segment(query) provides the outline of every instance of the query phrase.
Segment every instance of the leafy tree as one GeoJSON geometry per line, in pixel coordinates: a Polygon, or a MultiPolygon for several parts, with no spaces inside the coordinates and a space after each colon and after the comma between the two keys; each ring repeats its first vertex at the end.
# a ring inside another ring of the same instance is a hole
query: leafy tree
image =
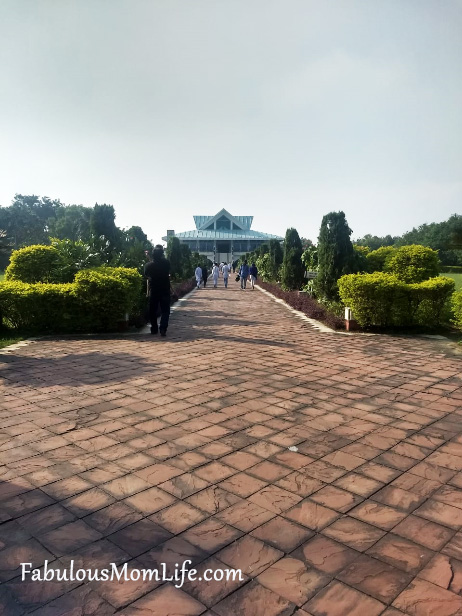
{"type": "Polygon", "coordinates": [[[439,251],[439,256],[443,265],[462,265],[462,215],[453,214],[447,221],[439,223],[424,224],[406,233],[398,240],[397,244],[401,246],[406,245],[423,245],[439,251]]]}
{"type": "Polygon", "coordinates": [[[114,259],[120,256],[123,247],[122,242],[123,235],[121,230],[115,224],[115,213],[113,205],[101,204],[95,204],[90,217],[90,231],[92,236],[91,243],[94,249],[100,253],[101,258],[104,263],[114,263],[114,259]]]}
{"type": "Polygon", "coordinates": [[[197,266],[198,266],[202,268],[205,267],[209,270],[213,265],[211,261],[204,255],[202,255],[197,252],[193,252],[191,255],[191,261],[193,269],[194,271],[197,266]]]}
{"type": "Polygon", "coordinates": [[[321,225],[318,243],[318,257],[319,265],[315,288],[318,295],[330,301],[335,301],[339,299],[337,281],[343,275],[357,272],[360,268],[350,237],[352,232],[348,225],[344,212],[331,212],[323,217],[321,225]]]}
{"type": "Polygon", "coordinates": [[[304,272],[301,258],[303,250],[301,241],[297,231],[293,228],[289,228],[286,232],[284,243],[283,261],[282,265],[281,282],[284,289],[289,290],[299,289],[303,283],[304,277],[304,272]]]}
{"type": "Polygon", "coordinates": [[[62,264],[62,276],[60,277],[62,282],[72,282],[76,273],[80,270],[94,268],[101,265],[100,255],[94,251],[93,247],[80,240],[75,241],[68,239],[50,238],[50,242],[52,247],[57,250],[61,257],[62,264]]]}
{"type": "Polygon", "coordinates": [[[391,246],[395,244],[399,239],[399,237],[395,236],[388,235],[383,237],[375,236],[368,234],[363,237],[358,239],[355,241],[356,245],[366,246],[372,251],[376,250],[383,246],[391,246]]]}
{"type": "Polygon", "coordinates": [[[4,229],[11,240],[13,248],[34,244],[44,244],[48,243],[49,222],[56,217],[57,213],[63,206],[59,200],[52,200],[47,197],[41,198],[35,195],[23,196],[25,195],[16,194],[10,206],[0,208],[0,228],[4,229]]]}
{"type": "Polygon", "coordinates": [[[306,248],[302,254],[302,263],[306,271],[316,271],[318,267],[318,251],[316,246],[312,245],[306,248]]]}
{"type": "Polygon", "coordinates": [[[92,212],[92,208],[79,205],[70,205],[59,208],[56,212],[56,218],[49,220],[49,235],[62,240],[67,239],[75,242],[78,241],[89,242],[91,238],[90,224],[90,220],[92,212]]]}

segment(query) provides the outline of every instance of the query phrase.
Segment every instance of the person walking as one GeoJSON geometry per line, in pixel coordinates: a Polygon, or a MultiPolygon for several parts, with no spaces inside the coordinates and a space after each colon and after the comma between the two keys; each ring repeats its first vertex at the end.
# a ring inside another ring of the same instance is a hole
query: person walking
{"type": "Polygon", "coordinates": [[[200,284],[202,279],[202,270],[200,266],[198,264],[195,271],[195,275],[197,287],[198,290],[200,288],[200,284]]]}
{"type": "Polygon", "coordinates": [[[244,290],[246,289],[246,285],[247,279],[249,275],[249,267],[246,260],[244,262],[240,268],[239,272],[241,285],[241,289],[244,290]]]}
{"type": "Polygon", "coordinates": [[[218,263],[214,263],[212,270],[213,284],[214,282],[214,288],[217,288],[217,286],[219,275],[219,268],[217,264],[218,263]]]}
{"type": "Polygon", "coordinates": [[[166,336],[169,321],[170,309],[170,262],[164,257],[164,248],[160,245],[156,245],[152,252],[152,261],[145,264],[144,273],[149,281],[149,313],[151,328],[151,334],[156,335],[160,329],[161,336],[166,336]],[[157,313],[160,306],[161,317],[159,328],[157,321],[157,313]]]}
{"type": "Polygon", "coordinates": [[[254,287],[257,280],[258,272],[257,268],[254,262],[251,266],[249,269],[250,279],[252,290],[254,290],[254,287]]]}
{"type": "Polygon", "coordinates": [[[205,265],[202,269],[202,277],[205,289],[206,285],[208,277],[208,271],[205,265]]]}
{"type": "Polygon", "coordinates": [[[228,285],[229,274],[230,270],[230,266],[226,263],[224,263],[223,268],[223,275],[224,285],[226,289],[228,285]]]}

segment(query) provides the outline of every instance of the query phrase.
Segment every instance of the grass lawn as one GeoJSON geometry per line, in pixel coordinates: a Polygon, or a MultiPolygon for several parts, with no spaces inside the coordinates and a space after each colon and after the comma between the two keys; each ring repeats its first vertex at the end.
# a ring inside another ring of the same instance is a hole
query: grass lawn
{"type": "Polygon", "coordinates": [[[451,278],[455,280],[456,286],[456,290],[458,290],[462,289],[462,273],[452,273],[446,272],[448,273],[442,273],[441,276],[443,276],[451,278]]]}
{"type": "Polygon", "coordinates": [[[18,336],[13,336],[15,335],[11,332],[0,332],[0,349],[15,343],[22,341],[25,338],[18,336]]]}

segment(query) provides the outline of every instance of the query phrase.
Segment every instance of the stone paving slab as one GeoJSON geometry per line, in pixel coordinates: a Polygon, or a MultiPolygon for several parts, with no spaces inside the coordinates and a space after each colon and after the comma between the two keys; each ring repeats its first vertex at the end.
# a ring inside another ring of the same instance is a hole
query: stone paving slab
{"type": "Polygon", "coordinates": [[[167,338],[149,336],[39,340],[0,356],[0,615],[110,615],[287,616],[462,615],[462,375],[460,359],[445,354],[429,340],[383,336],[341,336],[320,332],[256,289],[242,292],[234,281],[227,290],[209,288],[196,292],[174,312],[167,338]],[[188,558],[201,574],[207,569],[241,568],[243,580],[188,582],[180,589],[171,584],[153,581],[21,581],[20,562],[43,569],[45,561],[64,574],[73,559],[76,568],[105,568],[112,562],[132,570],[165,565],[168,572],[188,558]]]}

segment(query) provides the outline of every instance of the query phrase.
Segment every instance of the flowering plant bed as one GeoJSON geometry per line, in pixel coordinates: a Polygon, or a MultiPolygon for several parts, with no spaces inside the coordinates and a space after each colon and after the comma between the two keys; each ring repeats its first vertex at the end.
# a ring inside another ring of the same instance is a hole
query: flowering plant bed
{"type": "Polygon", "coordinates": [[[172,283],[171,288],[171,305],[177,301],[185,295],[190,292],[196,287],[196,283],[194,278],[180,282],[178,283],[172,283]]]}
{"type": "Polygon", "coordinates": [[[317,320],[325,324],[329,327],[335,330],[345,330],[345,323],[343,319],[329,312],[327,309],[306,293],[300,293],[297,291],[285,291],[276,283],[259,282],[259,286],[280,299],[284,301],[293,308],[303,313],[310,318],[317,320]]]}

